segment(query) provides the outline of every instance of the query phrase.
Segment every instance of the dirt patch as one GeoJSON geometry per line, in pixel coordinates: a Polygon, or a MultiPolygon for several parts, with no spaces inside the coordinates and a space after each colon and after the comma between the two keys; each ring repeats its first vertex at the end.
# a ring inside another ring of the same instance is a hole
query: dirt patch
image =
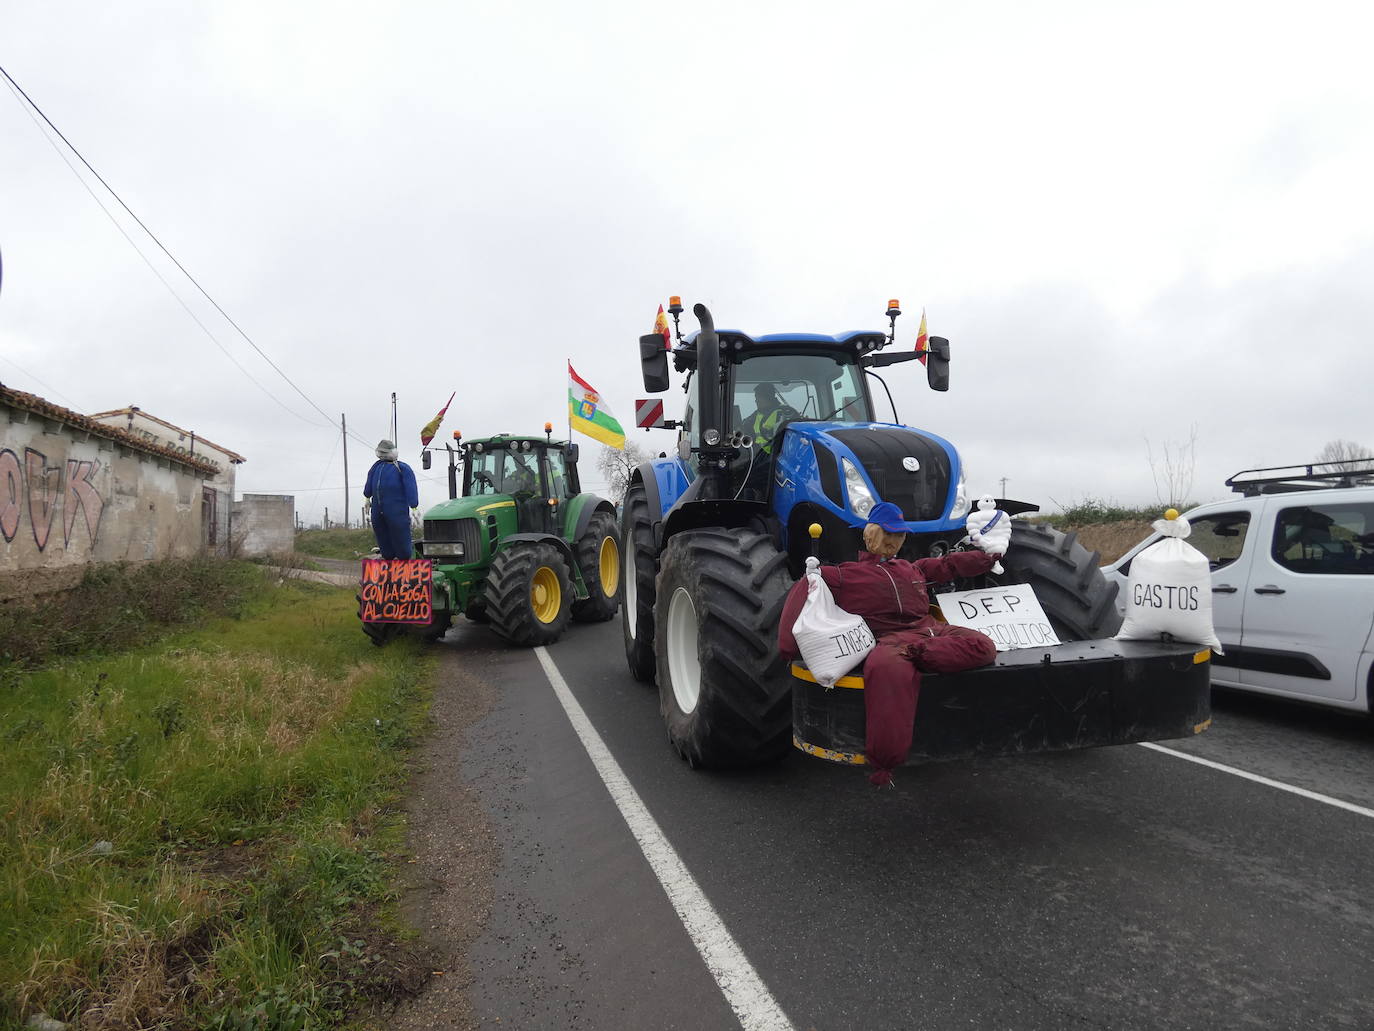
{"type": "Polygon", "coordinates": [[[1101,564],[1110,564],[1153,532],[1150,521],[1125,521],[1087,525],[1071,528],[1077,530],[1079,543],[1089,550],[1101,552],[1101,564]]]}
{"type": "Polygon", "coordinates": [[[418,1031],[477,1028],[468,996],[474,980],[467,952],[486,924],[493,904],[493,881],[501,853],[480,801],[462,778],[461,765],[466,731],[492,708],[494,691],[459,648],[444,648],[433,705],[433,731],[419,750],[420,770],[411,787],[407,808],[411,857],[404,869],[402,915],[421,934],[417,945],[429,961],[428,982],[417,998],[402,1002],[383,1022],[388,1031],[418,1031]]]}

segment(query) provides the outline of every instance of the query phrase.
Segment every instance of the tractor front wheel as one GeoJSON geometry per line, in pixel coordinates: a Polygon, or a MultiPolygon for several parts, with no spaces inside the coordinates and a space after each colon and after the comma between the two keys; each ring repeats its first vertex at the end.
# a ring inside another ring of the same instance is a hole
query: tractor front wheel
{"type": "Polygon", "coordinates": [[[1077,544],[1076,533],[1065,534],[1043,525],[1014,518],[1011,524],[1011,537],[1007,552],[1000,560],[1005,572],[989,577],[997,584],[1028,583],[1061,640],[1091,640],[1112,637],[1120,628],[1122,618],[1115,605],[1118,585],[1105,579],[1099,564],[1100,555],[1077,544]]]}
{"type": "Polygon", "coordinates": [[[656,672],[655,647],[655,606],[657,566],[653,532],[645,488],[641,483],[630,486],[624,501],[621,541],[622,566],[621,579],[624,593],[622,601],[622,627],[627,664],[632,675],[639,682],[653,683],[656,672]]]}
{"type": "Polygon", "coordinates": [[[593,515],[585,532],[574,545],[579,568],[588,593],[588,598],[573,602],[571,611],[573,619],[581,622],[602,622],[612,618],[617,610],[621,562],[616,524],[613,514],[603,510],[593,515]]]}
{"type": "Polygon", "coordinates": [[[792,731],[791,680],[776,644],[777,624],[790,583],[785,556],[769,536],[725,527],[684,532],[672,538],[664,551],[657,588],[658,614],[655,642],[661,710],[671,743],[690,765],[711,768],[751,766],[774,760],[789,752],[792,731]]]}
{"type": "Polygon", "coordinates": [[[552,643],[561,637],[567,627],[573,595],[568,567],[562,554],[551,544],[537,543],[512,546],[498,553],[491,562],[486,589],[486,608],[493,630],[513,644],[530,647],[552,643]]]}

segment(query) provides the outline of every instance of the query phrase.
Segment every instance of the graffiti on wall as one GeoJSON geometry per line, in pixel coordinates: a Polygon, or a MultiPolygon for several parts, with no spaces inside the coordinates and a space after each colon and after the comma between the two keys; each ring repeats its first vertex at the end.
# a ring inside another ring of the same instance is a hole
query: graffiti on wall
{"type": "Polygon", "coordinates": [[[8,544],[14,541],[26,513],[38,552],[47,550],[58,511],[63,512],[60,524],[64,547],[70,547],[79,522],[93,547],[97,538],[105,501],[94,481],[101,465],[98,460],[67,459],[64,464],[50,464],[46,455],[32,448],[25,448],[22,464],[16,451],[0,448],[0,534],[8,544]]]}

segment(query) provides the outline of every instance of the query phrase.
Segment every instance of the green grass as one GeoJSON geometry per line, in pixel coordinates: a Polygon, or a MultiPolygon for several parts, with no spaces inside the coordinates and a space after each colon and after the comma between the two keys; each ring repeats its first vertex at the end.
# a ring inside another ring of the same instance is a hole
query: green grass
{"type": "Polygon", "coordinates": [[[334,559],[353,559],[369,553],[377,542],[371,529],[350,529],[336,528],[325,530],[307,530],[296,532],[295,550],[299,553],[334,559]]]}
{"type": "Polygon", "coordinates": [[[10,669],[0,688],[0,1027],[19,1027],[34,1011],[98,1026],[190,1028],[304,1028],[336,1025],[359,1000],[392,991],[403,953],[386,927],[388,853],[400,848],[402,826],[392,810],[403,782],[407,750],[424,717],[432,666],[409,640],[376,650],[359,630],[351,593],[320,585],[259,583],[240,613],[123,653],[61,659],[33,672],[10,669]]]}

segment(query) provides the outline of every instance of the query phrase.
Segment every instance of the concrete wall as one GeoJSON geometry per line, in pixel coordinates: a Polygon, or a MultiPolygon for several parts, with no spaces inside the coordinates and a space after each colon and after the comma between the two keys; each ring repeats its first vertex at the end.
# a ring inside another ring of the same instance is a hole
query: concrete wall
{"type": "Polygon", "coordinates": [[[90,420],[50,405],[45,415],[0,399],[0,600],[61,589],[78,581],[87,563],[193,556],[202,550],[202,485],[210,471],[162,454],[144,452],[137,445],[92,432],[90,420]]]}
{"type": "Polygon", "coordinates": [[[236,553],[245,557],[289,553],[294,551],[295,522],[294,497],[285,495],[265,495],[245,494],[233,507],[236,553]]]}

